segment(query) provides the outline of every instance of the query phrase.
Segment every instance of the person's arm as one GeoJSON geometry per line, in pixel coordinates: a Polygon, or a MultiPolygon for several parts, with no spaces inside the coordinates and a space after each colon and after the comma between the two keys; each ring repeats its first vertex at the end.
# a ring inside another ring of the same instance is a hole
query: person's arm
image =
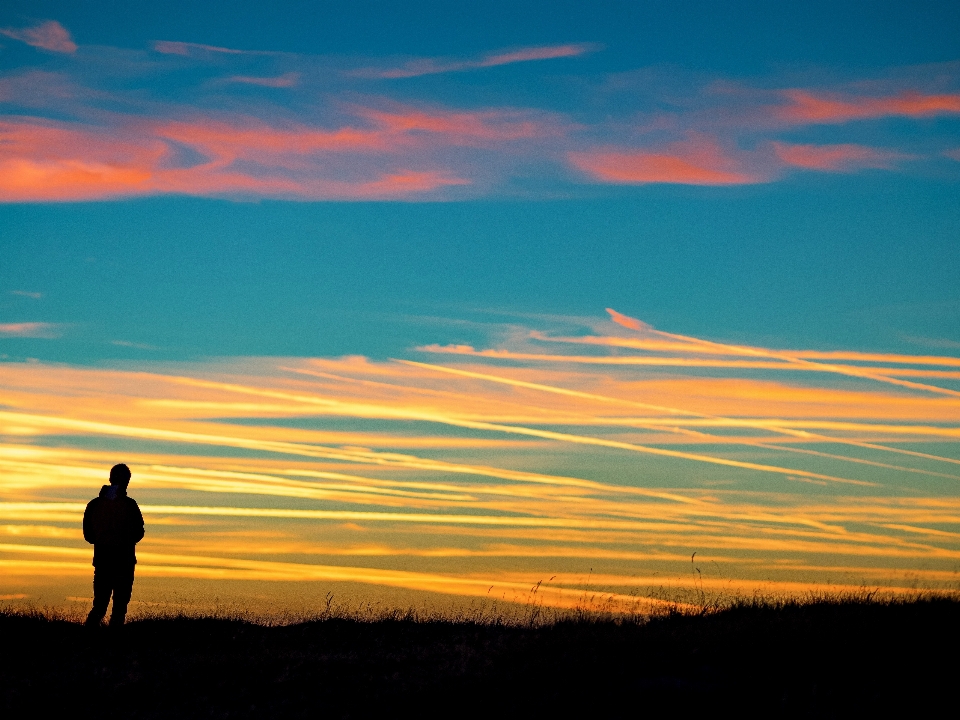
{"type": "Polygon", "coordinates": [[[130,502],[132,503],[131,522],[131,538],[135,545],[137,543],[143,538],[145,533],[143,516],[136,501],[130,498],[130,502]]]}
{"type": "Polygon", "coordinates": [[[86,541],[91,544],[95,544],[96,540],[96,505],[99,499],[93,499],[86,506],[83,518],[83,536],[86,541]]]}

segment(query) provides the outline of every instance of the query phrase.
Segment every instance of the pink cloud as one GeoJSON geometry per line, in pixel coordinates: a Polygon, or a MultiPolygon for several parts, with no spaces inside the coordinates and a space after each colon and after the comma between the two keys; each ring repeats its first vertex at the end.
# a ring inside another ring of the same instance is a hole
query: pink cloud
{"type": "Polygon", "coordinates": [[[554,136],[560,131],[548,122],[532,117],[527,113],[507,111],[482,111],[460,112],[438,109],[427,110],[395,105],[387,109],[353,106],[346,109],[361,122],[332,129],[322,129],[298,123],[270,123],[245,116],[199,117],[186,120],[138,121],[138,130],[146,135],[188,146],[209,159],[209,164],[222,166],[240,160],[256,162],[266,166],[294,168],[308,166],[313,162],[312,156],[323,153],[342,156],[351,153],[385,157],[407,155],[419,149],[425,152],[460,146],[495,146],[504,142],[554,136]]]}
{"type": "Polygon", "coordinates": [[[471,182],[443,168],[428,167],[416,156],[393,153],[383,130],[346,128],[330,131],[295,125],[278,127],[250,119],[175,121],[130,120],[126,126],[110,130],[27,118],[0,121],[0,201],[11,202],[92,200],[116,197],[172,193],[213,196],[283,197],[305,199],[401,199],[471,182]],[[205,158],[199,163],[185,164],[180,147],[187,146],[205,158]],[[358,153],[368,153],[374,162],[361,167],[357,163],[358,153]]]}
{"type": "Polygon", "coordinates": [[[387,149],[388,145],[382,133],[374,129],[347,127],[331,130],[313,128],[301,124],[273,125],[251,118],[236,117],[222,120],[203,118],[181,121],[158,121],[146,123],[152,134],[164,139],[191,146],[217,163],[231,162],[238,159],[246,159],[269,163],[280,159],[285,155],[299,155],[321,151],[338,152],[387,149]]]}
{"type": "Polygon", "coordinates": [[[516,63],[579,56],[598,49],[597,45],[586,43],[576,43],[552,46],[530,47],[508,52],[491,53],[474,60],[456,61],[426,58],[409,62],[398,68],[384,70],[366,69],[355,72],[357,76],[384,79],[397,79],[486,68],[516,63]]]}
{"type": "Polygon", "coordinates": [[[160,142],[121,140],[110,133],[32,118],[9,118],[0,122],[0,199],[9,202],[32,200],[88,199],[130,194],[133,187],[146,187],[150,177],[150,170],[167,152],[167,148],[160,142]]]}
{"type": "Polygon", "coordinates": [[[623,314],[610,308],[606,308],[606,312],[610,315],[612,321],[617,324],[629,329],[641,332],[643,331],[652,330],[652,327],[648,324],[635,318],[623,314]]]}
{"type": "Polygon", "coordinates": [[[12,28],[0,28],[0,33],[14,39],[35,47],[53,52],[66,53],[75,53],[78,48],[67,30],[57,21],[49,20],[32,27],[18,29],[12,28]]]}
{"type": "Polygon", "coordinates": [[[841,172],[852,171],[859,168],[891,168],[895,161],[910,157],[899,153],[853,144],[820,145],[810,144],[793,144],[773,142],[774,153],[784,164],[810,170],[841,172]]]}
{"type": "Polygon", "coordinates": [[[925,117],[943,114],[960,114],[960,94],[941,94],[933,95],[916,92],[905,92],[898,95],[882,97],[867,97],[818,93],[792,88],[781,93],[788,103],[774,108],[774,114],[778,119],[792,123],[809,124],[831,124],[891,116],[925,117]]]}
{"type": "Polygon", "coordinates": [[[568,158],[575,167],[597,181],[615,184],[645,184],[660,183],[698,185],[730,185],[758,183],[766,181],[756,173],[748,171],[741,160],[727,153],[714,141],[708,138],[698,136],[673,144],[659,151],[637,150],[618,148],[569,153],[568,158]]]}
{"type": "Polygon", "coordinates": [[[24,322],[20,323],[0,323],[0,337],[40,338],[47,339],[51,339],[59,337],[61,333],[60,330],[61,326],[57,324],[41,322],[24,322]]]}
{"type": "Polygon", "coordinates": [[[474,145],[558,136],[562,132],[556,123],[537,118],[528,112],[499,110],[462,112],[432,109],[423,110],[406,106],[396,106],[390,109],[354,108],[356,114],[398,139],[402,137],[405,142],[421,142],[428,137],[442,137],[444,142],[457,145],[474,145]]]}
{"type": "Polygon", "coordinates": [[[288,88],[296,86],[299,81],[299,74],[294,72],[291,72],[275,77],[232,76],[227,78],[223,82],[229,82],[254,85],[275,88],[288,88]]]}
{"type": "Polygon", "coordinates": [[[954,160],[960,161],[960,148],[957,148],[945,151],[944,151],[943,155],[954,160]]]}

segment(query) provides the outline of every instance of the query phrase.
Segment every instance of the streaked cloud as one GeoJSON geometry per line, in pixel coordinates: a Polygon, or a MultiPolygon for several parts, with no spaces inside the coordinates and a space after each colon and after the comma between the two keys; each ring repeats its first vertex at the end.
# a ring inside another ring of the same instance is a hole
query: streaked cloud
{"type": "Polygon", "coordinates": [[[625,148],[603,148],[594,150],[573,152],[569,154],[570,162],[578,169],[596,181],[618,184],[638,184],[661,183],[696,185],[728,185],[751,184],[765,181],[761,175],[749,170],[746,163],[711,138],[701,136],[671,144],[658,150],[641,150],[625,148]]]}
{"type": "Polygon", "coordinates": [[[425,58],[412,60],[399,67],[383,69],[367,68],[352,73],[359,77],[386,79],[398,79],[453,72],[459,72],[541,60],[577,57],[600,49],[599,45],[588,43],[570,43],[559,45],[521,48],[513,51],[503,51],[486,54],[479,58],[471,60],[454,60],[442,58],[425,58]]]}
{"type": "Polygon", "coordinates": [[[627,316],[611,308],[606,308],[606,311],[614,323],[631,330],[642,332],[652,328],[638,319],[627,316]]]}
{"type": "Polygon", "coordinates": [[[299,81],[299,74],[294,72],[290,72],[274,77],[238,76],[232,76],[225,79],[224,82],[246,84],[274,88],[290,88],[296,86],[299,81]]]}
{"type": "Polygon", "coordinates": [[[63,327],[61,324],[42,322],[21,322],[17,323],[0,323],[0,338],[5,337],[38,338],[53,339],[61,336],[63,327]]]}
{"type": "Polygon", "coordinates": [[[809,170],[851,172],[861,168],[891,169],[897,161],[909,157],[900,153],[852,144],[823,145],[807,144],[794,144],[775,142],[773,146],[777,157],[787,165],[809,170]]]}
{"type": "Polygon", "coordinates": [[[283,197],[301,199],[385,199],[424,196],[448,188],[472,185],[477,169],[458,149],[466,147],[514,161],[511,152],[520,143],[557,137],[561,131],[554,118],[533,112],[492,110],[454,111],[441,107],[417,107],[381,101],[370,105],[345,104],[336,125],[328,127],[224,113],[173,119],[138,117],[119,118],[117,124],[103,125],[12,116],[0,122],[0,170],[0,202],[79,200],[171,193],[213,196],[283,197]]]}
{"type": "MultiPolygon", "coordinates": [[[[958,357],[834,350],[766,348],[677,335],[611,309],[610,318],[585,335],[558,334],[548,319],[487,349],[424,347],[440,360],[373,361],[365,358],[242,359],[118,369],[15,363],[0,364],[0,564],[6,572],[0,592],[36,594],[34,584],[88,572],[89,553],[76,530],[86,500],[118,459],[134,468],[133,491],[151,528],[141,550],[145,576],[188,579],[357,585],[376,593],[398,588],[450,598],[482,598],[494,588],[503,602],[541,602],[559,608],[574,608],[597,583],[618,609],[690,592],[689,557],[694,550],[712,567],[704,585],[717,593],[765,591],[787,594],[856,587],[865,582],[897,592],[949,586],[960,551],[960,505],[952,488],[960,479],[960,396],[886,383],[896,369],[937,370],[960,366],[958,357]],[[642,362],[672,359],[691,362],[664,366],[642,362]],[[346,559],[376,556],[375,564],[346,559]]],[[[940,390],[953,390],[960,378],[942,376],[940,390]]]]}
{"type": "Polygon", "coordinates": [[[914,344],[932,348],[951,350],[955,350],[960,349],[960,341],[947,338],[937,338],[921,337],[909,335],[902,335],[901,338],[905,341],[914,344]]]}
{"type": "Polygon", "coordinates": [[[23,297],[27,297],[33,299],[41,299],[43,296],[43,294],[39,292],[28,291],[22,290],[11,290],[10,294],[23,297]]]}
{"type": "Polygon", "coordinates": [[[153,50],[159,53],[172,55],[189,56],[208,54],[241,55],[269,55],[280,54],[269,51],[251,50],[242,50],[197,43],[174,41],[163,41],[155,41],[152,45],[153,50]]]}
{"type": "MultiPolygon", "coordinates": [[[[404,166],[407,162],[429,165],[431,161],[395,151],[403,147],[413,154],[422,143],[415,133],[430,132],[442,137],[443,129],[425,130],[414,125],[409,130],[393,127],[347,127],[330,130],[299,125],[271,126],[251,118],[237,118],[230,121],[199,118],[193,121],[156,122],[139,120],[121,128],[119,133],[103,128],[31,119],[17,119],[0,122],[0,134],[6,142],[0,153],[0,198],[6,202],[76,200],[170,193],[201,195],[275,196],[308,199],[346,199],[403,197],[470,183],[469,179],[458,177],[442,168],[404,166]],[[391,158],[390,164],[373,162],[365,174],[358,174],[349,161],[330,162],[326,154],[349,155],[350,151],[365,153],[379,152],[391,158]],[[201,163],[178,163],[177,145],[191,147],[205,158],[201,163]]],[[[450,131],[455,144],[465,137],[463,130],[450,131]]],[[[475,129],[486,128],[489,122],[478,119],[475,129]]]]}
{"type": "Polygon", "coordinates": [[[155,346],[143,343],[121,340],[111,340],[110,344],[120,347],[125,347],[134,349],[149,350],[156,350],[160,349],[155,346]]]}
{"type": "MultiPolygon", "coordinates": [[[[584,591],[542,584],[528,577],[506,576],[461,577],[410,571],[344,566],[330,566],[243,559],[212,558],[193,555],[177,555],[139,552],[138,577],[173,577],[197,579],[290,582],[351,582],[387,587],[397,587],[460,597],[490,597],[491,593],[513,602],[530,602],[536,600],[549,608],[575,609],[584,605],[584,591]]],[[[31,559],[34,563],[0,558],[0,566],[13,573],[46,574],[55,571],[77,574],[87,570],[82,563],[31,559]]],[[[647,613],[659,608],[675,606],[673,602],[653,598],[607,592],[602,594],[609,611],[647,613]]],[[[42,546],[21,545],[17,547],[18,552],[68,556],[73,554],[42,546]]],[[[0,553],[12,550],[0,544],[0,553]]]]}
{"type": "Polygon", "coordinates": [[[0,28],[0,34],[25,43],[37,48],[53,52],[71,54],[76,52],[78,47],[71,37],[69,32],[58,22],[53,20],[47,20],[37,25],[23,28],[0,28]]]}
{"type": "Polygon", "coordinates": [[[785,122],[804,124],[821,124],[841,123],[886,117],[904,117],[919,118],[940,115],[960,114],[960,94],[951,93],[937,94],[926,94],[916,91],[909,91],[887,96],[865,96],[848,94],[820,92],[802,89],[788,89],[780,92],[786,102],[774,109],[774,116],[785,122]]]}
{"type": "Polygon", "coordinates": [[[709,187],[789,181],[796,168],[822,173],[853,173],[874,167],[897,173],[907,158],[912,172],[933,172],[933,158],[950,157],[957,143],[943,123],[919,123],[909,132],[893,124],[865,129],[858,121],[891,116],[914,121],[960,115],[957,67],[939,65],[934,77],[905,68],[897,81],[872,78],[789,87],[772,76],[755,87],[678,71],[649,69],[606,76],[550,77],[582,100],[575,103],[545,101],[544,95],[511,95],[511,84],[485,96],[490,104],[469,103],[449,77],[426,84],[369,83],[360,77],[401,78],[581,56],[598,48],[582,43],[522,48],[469,59],[425,59],[380,69],[375,59],[251,51],[186,42],[158,41],[151,52],[89,47],[82,55],[98,62],[36,56],[31,66],[7,70],[0,79],[0,101],[10,108],[0,126],[0,202],[90,201],[123,197],[174,194],[242,199],[273,198],[304,200],[446,200],[508,195],[548,195],[590,185],[680,184],[709,187]],[[254,87],[284,89],[266,99],[254,87]]]}
{"type": "Polygon", "coordinates": [[[445,110],[421,110],[407,106],[391,106],[384,109],[368,107],[355,107],[356,114],[387,132],[397,141],[413,141],[417,137],[439,136],[456,145],[474,145],[486,143],[497,143],[521,140],[551,138],[560,135],[561,129],[552,119],[531,112],[502,110],[485,110],[464,112],[445,110]]]}

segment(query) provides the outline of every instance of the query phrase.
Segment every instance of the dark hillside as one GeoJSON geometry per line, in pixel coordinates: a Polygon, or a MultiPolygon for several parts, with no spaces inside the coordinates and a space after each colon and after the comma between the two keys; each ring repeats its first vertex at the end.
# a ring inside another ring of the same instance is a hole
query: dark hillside
{"type": "Polygon", "coordinates": [[[797,604],[750,604],[699,616],[671,615],[644,624],[580,621],[533,627],[447,622],[325,620],[275,628],[224,619],[156,619],[130,623],[119,634],[41,617],[0,614],[0,710],[4,717],[80,716],[154,718],[295,717],[359,717],[402,711],[459,716],[586,715],[610,712],[644,715],[651,711],[676,716],[709,716],[722,709],[744,714],[832,717],[899,712],[915,714],[931,707],[954,704],[960,642],[960,600],[929,599],[900,603],[850,601],[797,604]]]}

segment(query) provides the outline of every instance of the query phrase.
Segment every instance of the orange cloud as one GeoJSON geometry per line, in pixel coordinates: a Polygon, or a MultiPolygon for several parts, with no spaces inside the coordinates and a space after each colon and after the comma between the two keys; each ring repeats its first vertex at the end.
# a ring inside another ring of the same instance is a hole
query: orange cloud
{"type": "Polygon", "coordinates": [[[21,323],[0,323],[0,337],[15,337],[52,339],[60,336],[60,326],[57,324],[41,322],[23,322],[21,323]]]}
{"type": "MultiPolygon", "coordinates": [[[[793,357],[807,359],[845,360],[860,362],[905,364],[910,365],[936,365],[954,367],[960,367],[960,358],[947,356],[911,355],[888,353],[869,353],[854,351],[770,350],[774,352],[787,352],[793,357]]],[[[552,336],[533,330],[529,337],[544,342],[595,345],[667,352],[689,352],[693,349],[689,342],[667,341],[657,339],[602,336],[590,336],[576,337],[552,336]]],[[[697,354],[720,355],[743,355],[742,351],[734,350],[722,345],[698,345],[695,349],[697,354]]],[[[651,326],[638,320],[607,309],[607,313],[615,313],[614,322],[630,329],[641,329],[652,330],[651,326]]],[[[751,348],[757,351],[765,350],[762,348],[751,348]]]]}
{"type": "Polygon", "coordinates": [[[582,55],[596,49],[596,45],[585,43],[573,43],[560,45],[523,48],[515,51],[488,54],[479,59],[463,61],[447,61],[435,59],[420,59],[409,62],[398,68],[383,70],[365,69],[355,72],[356,76],[383,79],[398,79],[416,77],[425,75],[464,71],[532,61],[572,57],[582,55]]]}
{"type": "MultiPolygon", "coordinates": [[[[848,479],[769,465],[645,447],[614,438],[592,437],[503,424],[506,417],[498,407],[489,407],[484,416],[498,419],[495,423],[474,419],[481,410],[465,400],[469,395],[460,398],[450,397],[445,407],[425,404],[424,399],[408,396],[393,397],[396,391],[407,388],[383,383],[365,383],[359,388],[355,385],[332,384],[342,399],[333,399],[330,390],[291,393],[273,389],[172,377],[165,380],[218,393],[239,393],[265,397],[299,404],[305,414],[329,414],[393,420],[417,419],[467,428],[522,435],[561,442],[646,453],[752,470],[782,473],[817,480],[848,481],[848,479]],[[376,395],[366,400],[356,394],[361,388],[375,388],[376,395]]],[[[151,400],[149,413],[143,415],[143,407],[136,409],[138,423],[149,422],[154,428],[122,426],[110,423],[44,418],[32,415],[3,415],[2,419],[21,426],[31,426],[38,429],[55,426],[67,430],[144,438],[164,438],[182,442],[213,444],[353,462],[384,464],[400,463],[405,466],[447,472],[476,474],[579,487],[598,487],[580,480],[540,477],[535,480],[528,474],[520,475],[487,468],[460,466],[408,457],[390,456],[364,451],[326,448],[299,444],[320,438],[292,438],[287,430],[275,439],[265,437],[260,430],[258,438],[234,437],[208,434],[211,429],[195,426],[189,431],[156,428],[155,424],[163,418],[159,410],[168,407],[175,417],[197,405],[175,404],[165,401],[162,407],[151,400]]],[[[914,428],[902,425],[891,427],[829,423],[830,428],[859,431],[905,433],[956,437],[956,431],[944,428],[914,428]]],[[[584,425],[610,426],[610,419],[604,418],[599,422],[591,413],[573,414],[562,422],[584,425]]],[[[786,420],[765,424],[749,420],[745,426],[765,427],[774,432],[780,424],[802,425],[786,420]]],[[[507,385],[539,391],[558,389],[524,382],[507,381],[507,385]]],[[[678,394],[686,404],[695,392],[693,383],[688,380],[678,394]]],[[[563,392],[570,398],[589,401],[606,399],[580,392],[563,392]]],[[[745,387],[741,381],[735,389],[735,406],[742,406],[745,387]]],[[[613,422],[628,427],[650,425],[628,418],[613,422]]],[[[812,442],[829,442],[831,438],[817,437],[805,432],[797,434],[812,442]]],[[[760,411],[758,396],[749,397],[752,415],[760,411]]],[[[638,389],[622,388],[615,391],[616,395],[637,395],[638,389]]],[[[35,397],[24,405],[34,410],[44,410],[35,397]]],[[[714,418],[724,427],[739,425],[722,418],[714,418]]],[[[87,418],[91,417],[92,406],[77,414],[87,418]]],[[[804,423],[803,427],[827,427],[821,423],[804,423]]],[[[785,406],[774,397],[770,397],[782,412],[785,406]]],[[[222,412],[223,408],[219,405],[206,411],[222,412]]],[[[143,393],[144,381],[142,376],[137,384],[143,393]]],[[[276,412],[272,407],[264,407],[260,412],[276,412]]],[[[16,399],[8,395],[4,402],[13,403],[16,399]]],[[[516,405],[515,398],[507,398],[511,407],[516,405]]],[[[648,389],[640,392],[645,398],[651,394],[648,389]]],[[[772,394],[784,394],[782,386],[772,394]]],[[[50,382],[60,385],[62,381],[49,378],[50,382]]],[[[494,380],[493,376],[483,375],[483,380],[494,380]]],[[[701,441],[710,442],[709,436],[702,436],[701,441]]],[[[836,416],[837,408],[826,412],[836,416]]],[[[476,373],[465,373],[480,378],[476,373]]]]}
{"type": "MultiPolygon", "coordinates": [[[[0,363],[0,469],[5,491],[0,503],[0,593],[32,593],[28,575],[49,581],[89,562],[76,528],[85,501],[118,456],[131,465],[151,530],[141,549],[147,574],[246,581],[333,580],[485,597],[497,580],[510,593],[562,584],[572,602],[588,584],[619,594],[683,575],[693,549],[717,570],[699,585],[723,591],[759,583],[786,593],[861,583],[899,585],[920,578],[924,587],[947,586],[959,554],[955,529],[960,501],[941,480],[957,481],[957,459],[932,454],[955,449],[959,400],[875,385],[866,380],[775,382],[744,372],[680,370],[651,374],[625,366],[565,364],[561,353],[510,364],[477,358],[448,365],[341,359],[237,359],[145,372],[23,363],[0,363]],[[364,418],[363,431],[299,429],[281,418],[364,418]],[[378,556],[376,570],[336,566],[335,556],[378,556]],[[415,557],[430,557],[431,580],[405,575],[415,557]],[[820,491],[824,482],[857,482],[856,494],[820,491]],[[928,453],[864,442],[884,438],[928,453]],[[907,454],[902,466],[886,462],[891,451],[907,454]],[[255,424],[223,418],[260,418],[255,424]]],[[[688,355],[760,355],[747,361],[808,357],[921,365],[957,359],[811,351],[779,351],[717,343],[656,331],[620,313],[609,314],[626,328],[643,330],[636,338],[594,338],[597,357],[609,340],[657,345],[610,345],[610,354],[688,350],[688,355]]],[[[530,335],[518,333],[511,339],[524,349],[530,335]]]]}
{"type": "Polygon", "coordinates": [[[49,20],[35,26],[21,29],[9,28],[0,28],[0,33],[13,39],[18,40],[34,47],[54,52],[71,54],[77,51],[77,46],[66,29],[58,21],[49,20]]]}
{"type": "Polygon", "coordinates": [[[606,308],[606,312],[611,316],[611,320],[617,324],[636,331],[642,331],[652,329],[652,327],[646,323],[618,312],[610,308],[606,308]]]}
{"type": "MultiPolygon", "coordinates": [[[[690,343],[691,351],[696,353],[699,348],[718,349],[727,350],[739,355],[768,358],[785,362],[792,369],[834,373],[896,385],[907,388],[960,397],[960,392],[947,388],[898,379],[891,376],[900,375],[919,377],[939,377],[955,379],[956,373],[949,371],[912,370],[903,370],[895,368],[869,368],[812,362],[786,352],[754,347],[713,342],[698,338],[669,333],[649,328],[650,332],[664,338],[690,343]]],[[[632,358],[640,364],[653,364],[669,361],[670,364],[698,366],[708,366],[699,360],[687,361],[681,358],[671,359],[632,358]]],[[[749,364],[744,367],[761,367],[756,365],[749,364]]]]}
{"type": "Polygon", "coordinates": [[[898,95],[882,97],[863,97],[818,93],[797,89],[792,89],[781,92],[788,103],[774,108],[774,116],[783,121],[802,124],[839,123],[891,116],[924,117],[942,114],[960,114],[960,94],[949,94],[927,95],[917,92],[905,92],[898,95]]]}
{"type": "Polygon", "coordinates": [[[569,153],[568,158],[575,167],[597,181],[618,184],[639,184],[662,183],[696,185],[733,185],[765,182],[760,176],[745,169],[742,162],[728,154],[712,139],[697,137],[673,144],[661,151],[633,150],[618,148],[569,153]]]}
{"type": "Polygon", "coordinates": [[[858,168],[890,168],[895,160],[905,158],[902,154],[854,144],[821,145],[809,144],[793,144],[773,142],[774,152],[781,161],[788,165],[810,170],[827,171],[851,171],[858,168]]]}

